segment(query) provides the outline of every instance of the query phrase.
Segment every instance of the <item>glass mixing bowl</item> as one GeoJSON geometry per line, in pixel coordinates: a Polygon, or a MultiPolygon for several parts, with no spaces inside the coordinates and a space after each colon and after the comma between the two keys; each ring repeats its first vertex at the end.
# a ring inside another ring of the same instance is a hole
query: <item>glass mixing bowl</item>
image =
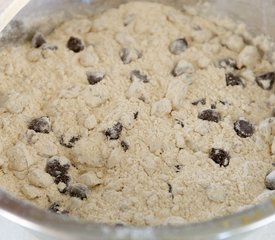
{"type": "MultiPolygon", "coordinates": [[[[205,222],[180,226],[143,227],[113,226],[88,222],[79,221],[75,219],[56,215],[37,208],[27,203],[20,201],[4,191],[0,190],[0,215],[22,226],[31,231],[41,239],[56,240],[133,240],[185,240],[244,239],[255,239],[253,234],[260,229],[265,228],[268,224],[275,223],[275,196],[256,206],[247,209],[235,214],[205,222]]],[[[86,14],[99,13],[108,8],[118,6],[120,3],[129,2],[129,0],[99,0],[95,1],[91,0],[32,0],[17,16],[14,20],[0,35],[0,46],[5,46],[5,44],[15,44],[21,40],[27,39],[29,35],[37,29],[43,29],[43,32],[50,32],[52,28],[66,18],[70,17],[75,13],[81,13],[86,14]]],[[[275,31],[273,18],[275,11],[275,0],[230,0],[217,0],[215,1],[210,1],[216,14],[227,15],[235,19],[245,21],[252,32],[263,32],[275,37],[275,31]]],[[[155,0],[155,2],[163,2],[169,5],[174,5],[178,8],[188,5],[192,5],[204,1],[180,0],[155,0]]]]}

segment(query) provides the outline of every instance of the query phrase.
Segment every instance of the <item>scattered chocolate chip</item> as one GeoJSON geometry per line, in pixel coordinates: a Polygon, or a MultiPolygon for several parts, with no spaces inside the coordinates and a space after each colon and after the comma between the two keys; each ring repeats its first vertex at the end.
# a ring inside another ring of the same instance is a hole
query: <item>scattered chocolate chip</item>
{"type": "Polygon", "coordinates": [[[76,53],[80,52],[80,51],[84,50],[84,45],[81,40],[81,39],[74,37],[70,37],[70,38],[67,43],[67,48],[71,50],[76,53]]]}
{"type": "Polygon", "coordinates": [[[184,125],[183,121],[179,119],[175,119],[175,122],[183,128],[184,128],[185,125],[184,125]]]}
{"type": "Polygon", "coordinates": [[[235,75],[232,73],[228,73],[225,75],[226,81],[226,85],[229,86],[233,86],[240,85],[244,86],[244,85],[240,77],[236,75],[235,75]]]}
{"type": "Polygon", "coordinates": [[[200,113],[199,112],[198,118],[202,120],[210,121],[218,123],[221,119],[221,117],[220,113],[211,109],[206,109],[208,110],[205,110],[200,113]]]}
{"type": "Polygon", "coordinates": [[[253,125],[249,122],[245,120],[239,120],[234,123],[234,129],[238,136],[244,138],[251,137],[253,135],[254,131],[253,125]]]}
{"type": "Polygon", "coordinates": [[[171,43],[169,49],[172,54],[177,55],[178,55],[185,51],[188,47],[188,43],[186,39],[184,38],[180,38],[182,39],[178,39],[171,43]]]}
{"type": "Polygon", "coordinates": [[[104,134],[111,140],[115,140],[119,139],[120,136],[123,128],[122,124],[118,122],[119,123],[116,123],[113,127],[106,130],[104,134]]]}
{"type": "Polygon", "coordinates": [[[199,104],[205,105],[206,103],[206,98],[201,98],[203,99],[200,99],[196,101],[192,102],[192,105],[197,106],[199,104]]]}
{"type": "Polygon", "coordinates": [[[219,60],[219,64],[218,62],[220,68],[225,68],[225,69],[229,68],[237,70],[238,69],[236,60],[235,60],[231,58],[227,58],[219,60]]]}
{"type": "Polygon", "coordinates": [[[64,164],[62,165],[57,157],[51,157],[47,162],[46,166],[45,171],[49,174],[54,178],[54,182],[57,184],[61,182],[65,183],[67,186],[70,179],[71,178],[67,175],[70,167],[70,165],[68,164],[64,164]]]}
{"type": "Polygon", "coordinates": [[[104,79],[105,75],[105,73],[101,71],[96,71],[92,72],[88,72],[86,73],[88,82],[90,83],[88,84],[94,85],[98,83],[104,79]]]}
{"type": "Polygon", "coordinates": [[[220,167],[226,167],[228,166],[230,161],[230,157],[228,153],[222,149],[220,149],[212,148],[209,154],[209,158],[210,158],[216,163],[220,165],[220,167]]]}
{"type": "Polygon", "coordinates": [[[78,198],[82,200],[87,199],[87,190],[88,190],[86,186],[85,185],[77,184],[78,185],[69,186],[67,190],[68,194],[72,197],[74,197],[78,198]]]}
{"type": "Polygon", "coordinates": [[[211,104],[211,109],[216,109],[216,104],[211,104]]]}
{"type": "Polygon", "coordinates": [[[62,137],[61,135],[60,144],[63,146],[69,148],[73,148],[76,142],[80,140],[81,136],[74,136],[68,141],[65,140],[63,135],[62,137]]]}
{"type": "Polygon", "coordinates": [[[169,182],[168,184],[167,182],[168,188],[169,193],[172,193],[172,186],[169,182]]]}
{"type": "Polygon", "coordinates": [[[176,171],[175,169],[176,173],[179,173],[183,166],[178,164],[179,165],[175,165],[175,166],[176,171]]]}
{"type": "Polygon", "coordinates": [[[48,209],[49,211],[54,213],[61,214],[65,214],[65,215],[69,213],[69,211],[65,210],[61,211],[60,209],[60,205],[57,203],[55,202],[51,204],[48,209]]]}
{"type": "Polygon", "coordinates": [[[54,212],[55,213],[59,212],[59,207],[61,206],[57,203],[55,202],[51,204],[48,209],[50,212],[54,212]]]}
{"type": "Polygon", "coordinates": [[[275,190],[275,171],[271,171],[273,172],[268,173],[265,178],[265,185],[267,189],[271,190],[275,190]]]}
{"type": "Polygon", "coordinates": [[[273,86],[275,79],[275,72],[269,72],[267,73],[266,73],[262,75],[256,77],[256,82],[262,89],[267,90],[271,90],[273,86]]]}
{"type": "Polygon", "coordinates": [[[138,118],[139,112],[135,112],[134,115],[134,119],[136,120],[138,118]]]}
{"type": "Polygon", "coordinates": [[[36,48],[40,48],[42,45],[46,43],[46,42],[45,38],[43,34],[39,32],[36,32],[33,37],[32,40],[32,47],[36,48]]]}
{"type": "Polygon", "coordinates": [[[149,81],[147,77],[147,75],[143,74],[138,70],[133,70],[131,73],[130,79],[132,80],[130,81],[141,81],[145,83],[148,83],[149,81]]]}
{"type": "Polygon", "coordinates": [[[226,105],[226,102],[224,101],[220,101],[222,100],[218,101],[223,105],[226,105]]]}
{"type": "Polygon", "coordinates": [[[121,141],[121,145],[124,151],[126,152],[129,148],[129,144],[127,142],[123,141],[121,141]]]}
{"type": "Polygon", "coordinates": [[[172,186],[170,183],[167,183],[168,187],[168,191],[171,195],[172,199],[174,199],[173,191],[172,186]]]}
{"type": "Polygon", "coordinates": [[[34,130],[36,132],[48,134],[50,132],[51,128],[50,120],[49,117],[44,116],[39,118],[34,119],[29,123],[28,128],[29,129],[34,130]]]}
{"type": "Polygon", "coordinates": [[[142,53],[136,49],[130,48],[125,48],[121,49],[121,50],[119,54],[121,59],[124,64],[130,64],[131,62],[136,60],[142,57],[142,53]]]}

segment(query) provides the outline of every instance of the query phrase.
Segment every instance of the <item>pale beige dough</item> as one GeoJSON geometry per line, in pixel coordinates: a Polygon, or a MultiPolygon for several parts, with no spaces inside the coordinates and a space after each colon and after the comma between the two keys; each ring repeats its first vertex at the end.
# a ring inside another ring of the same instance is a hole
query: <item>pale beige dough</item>
{"type": "Polygon", "coordinates": [[[181,12],[171,7],[154,3],[134,2],[109,10],[98,16],[91,18],[84,17],[70,20],[60,26],[46,38],[47,43],[59,46],[56,51],[45,47],[34,49],[29,43],[0,50],[0,186],[21,198],[45,209],[55,202],[59,203],[62,209],[68,210],[70,215],[99,222],[141,225],[178,224],[200,221],[233,213],[245,206],[253,203],[258,196],[266,191],[264,177],[273,167],[275,148],[275,118],[271,116],[275,106],[274,90],[264,90],[255,83],[255,76],[275,69],[267,58],[268,47],[258,48],[261,38],[257,37],[247,45],[249,35],[242,25],[181,12]],[[82,184],[87,187],[87,199],[81,199],[60,193],[67,186],[63,183],[55,184],[53,179],[45,170],[48,159],[55,156],[68,158],[70,184],[82,184]],[[226,86],[225,75],[228,70],[218,67],[218,61],[230,57],[235,59],[240,70],[233,70],[240,75],[245,86],[226,86]],[[234,122],[243,117],[254,125],[255,132],[250,138],[240,138],[234,130],[234,122]],[[48,116],[51,123],[51,130],[49,134],[35,132],[27,129],[31,119],[48,116]],[[228,167],[221,167],[208,157],[211,148],[220,148],[228,152],[231,158],[228,167]],[[221,121],[217,123],[199,119],[197,114],[206,109],[210,109],[213,104],[221,115],[221,121]],[[170,54],[169,47],[172,42],[183,37],[188,41],[188,48],[179,55],[170,54]],[[79,54],[69,50],[65,45],[71,36],[80,38],[86,47],[79,54]],[[105,132],[118,123],[122,124],[122,131],[116,140],[108,139],[105,132]],[[100,71],[104,79],[95,85],[89,85],[86,74],[100,71]],[[135,78],[131,81],[130,77],[133,70],[137,70],[146,75],[149,82],[143,82],[135,78]],[[122,48],[129,48],[132,59],[125,64],[121,59],[122,48]],[[59,141],[67,143],[73,137],[79,137],[71,148],[64,147],[59,141]],[[205,104],[191,104],[205,98],[205,104]],[[176,68],[177,77],[171,73],[176,68]]]}

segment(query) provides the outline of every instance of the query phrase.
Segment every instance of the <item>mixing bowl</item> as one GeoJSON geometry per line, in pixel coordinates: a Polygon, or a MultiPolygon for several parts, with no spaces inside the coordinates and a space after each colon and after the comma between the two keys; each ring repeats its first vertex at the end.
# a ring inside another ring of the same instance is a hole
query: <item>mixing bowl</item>
{"type": "MultiPolygon", "coordinates": [[[[76,239],[91,240],[150,240],[187,240],[230,239],[255,239],[252,234],[262,228],[275,221],[275,196],[256,206],[244,210],[235,214],[205,222],[180,226],[143,227],[113,226],[88,222],[79,221],[75,219],[49,213],[17,199],[11,195],[1,190],[0,193],[0,215],[18,224],[31,231],[41,239],[76,240],[76,239]]],[[[108,8],[117,6],[122,3],[130,1],[124,0],[96,0],[98,1],[86,0],[81,1],[73,0],[33,0],[24,8],[0,35],[0,46],[3,47],[7,44],[15,44],[28,38],[37,29],[43,30],[43,32],[49,32],[58,24],[66,18],[70,18],[74,14],[98,14],[108,8]]],[[[210,1],[211,4],[209,8],[204,7],[211,13],[222,15],[227,15],[237,20],[241,20],[247,23],[250,30],[255,33],[263,32],[275,37],[275,31],[273,18],[275,10],[275,1],[271,0],[262,1],[258,0],[250,1],[242,0],[218,0],[214,1],[210,1]]],[[[155,2],[161,2],[171,5],[175,5],[178,9],[204,1],[176,0],[155,0],[155,2]]]]}

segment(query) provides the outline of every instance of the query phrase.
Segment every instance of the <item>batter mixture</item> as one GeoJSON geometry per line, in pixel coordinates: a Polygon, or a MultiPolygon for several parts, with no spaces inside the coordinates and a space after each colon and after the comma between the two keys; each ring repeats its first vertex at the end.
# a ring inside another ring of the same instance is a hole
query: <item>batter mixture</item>
{"type": "Polygon", "coordinates": [[[142,225],[177,224],[206,220],[235,212],[243,207],[257,202],[261,194],[269,195],[275,188],[275,176],[273,164],[275,160],[275,122],[274,113],[275,103],[274,84],[275,78],[274,65],[270,60],[271,43],[263,36],[252,37],[245,29],[244,25],[225,20],[203,17],[193,12],[182,12],[170,7],[155,3],[134,2],[109,10],[94,18],[80,17],[66,22],[46,36],[39,32],[34,35],[32,41],[20,46],[9,47],[0,50],[0,186],[20,198],[58,214],[65,214],[97,222],[142,225]]]}

